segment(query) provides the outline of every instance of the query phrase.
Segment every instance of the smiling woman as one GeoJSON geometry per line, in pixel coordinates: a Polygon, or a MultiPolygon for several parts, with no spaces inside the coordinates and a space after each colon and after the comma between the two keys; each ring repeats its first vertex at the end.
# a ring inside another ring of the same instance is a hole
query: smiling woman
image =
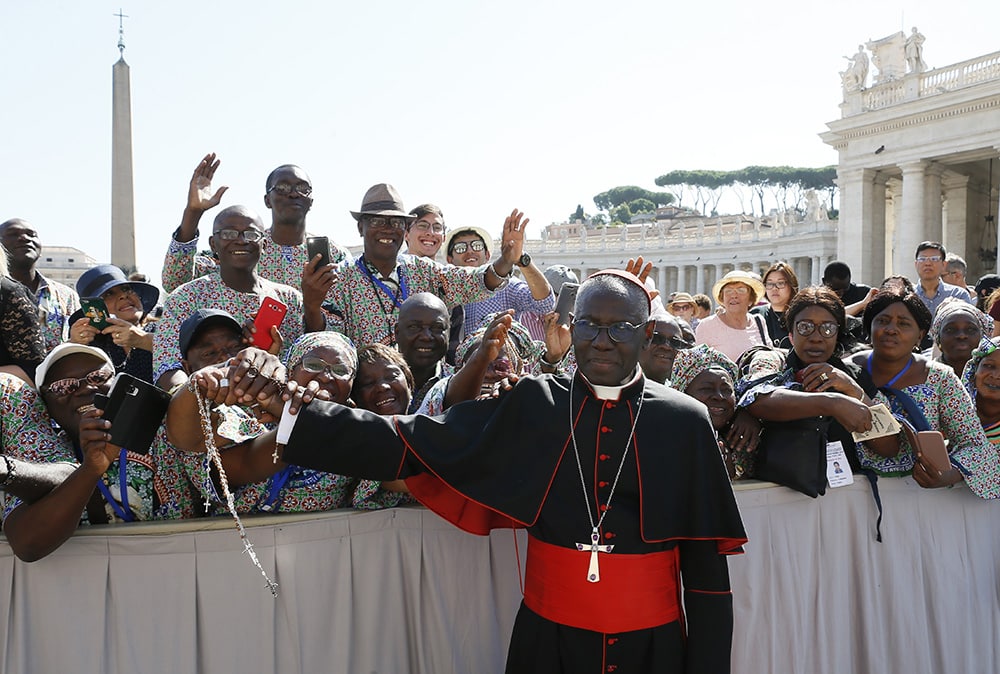
{"type": "Polygon", "coordinates": [[[713,294],[721,307],[720,312],[699,321],[696,331],[697,342],[715,347],[735,362],[746,351],[754,346],[771,344],[771,339],[762,318],[749,314],[749,310],[764,293],[764,287],[758,275],[753,272],[737,270],[728,273],[714,285],[713,294]]]}
{"type": "Polygon", "coordinates": [[[892,411],[899,416],[910,416],[901,402],[907,398],[913,401],[932,430],[940,431],[948,441],[948,451],[952,468],[945,472],[938,471],[920,457],[904,438],[898,452],[881,452],[870,446],[861,449],[862,464],[885,476],[912,475],[923,488],[947,487],[964,479],[973,492],[984,498],[1000,498],[1000,459],[987,439],[975,414],[971,399],[950,367],[925,358],[914,350],[931,326],[931,314],[916,293],[880,291],[865,309],[864,323],[871,335],[873,350],[853,355],[853,363],[867,369],[876,385],[901,391],[890,399],[892,411]]]}
{"type": "Polygon", "coordinates": [[[159,289],[147,283],[130,282],[121,269],[114,265],[97,265],[82,274],[76,284],[77,291],[80,297],[90,302],[99,297],[108,313],[103,324],[93,315],[78,311],[70,317],[70,341],[79,344],[90,344],[105,351],[114,364],[116,372],[125,372],[145,381],[153,382],[152,350],[153,346],[152,326],[147,330],[143,322],[159,301],[160,293],[159,289]]]}

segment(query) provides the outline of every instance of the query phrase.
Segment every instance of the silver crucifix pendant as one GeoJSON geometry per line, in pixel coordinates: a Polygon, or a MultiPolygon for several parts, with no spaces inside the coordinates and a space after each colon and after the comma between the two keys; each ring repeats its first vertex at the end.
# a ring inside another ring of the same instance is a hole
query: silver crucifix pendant
{"type": "Polygon", "coordinates": [[[598,528],[595,527],[592,532],[591,540],[591,544],[579,543],[576,544],[578,551],[589,551],[591,555],[587,576],[587,581],[595,583],[600,581],[600,577],[598,559],[598,552],[610,553],[614,546],[612,545],[599,545],[600,538],[598,528]]]}

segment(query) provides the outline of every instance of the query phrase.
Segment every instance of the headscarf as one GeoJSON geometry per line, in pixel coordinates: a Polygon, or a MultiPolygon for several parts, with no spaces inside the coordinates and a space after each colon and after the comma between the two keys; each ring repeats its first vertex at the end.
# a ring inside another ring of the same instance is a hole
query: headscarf
{"type": "MultiPolygon", "coordinates": [[[[515,372],[519,373],[528,369],[545,353],[545,346],[543,342],[533,340],[527,329],[516,320],[512,320],[510,328],[508,329],[506,343],[508,357],[512,360],[515,372]]],[[[486,316],[478,329],[466,337],[456,349],[455,359],[458,369],[463,365],[471,347],[476,343],[481,341],[488,327],[500,312],[496,312],[486,316]]]]}
{"type": "Polygon", "coordinates": [[[285,361],[286,368],[290,371],[296,366],[300,364],[305,355],[316,348],[329,347],[339,352],[353,371],[357,371],[358,364],[356,351],[353,342],[341,333],[330,331],[309,332],[301,336],[288,350],[285,361]]]}
{"type": "Polygon", "coordinates": [[[994,322],[993,318],[979,310],[975,306],[957,298],[951,297],[945,299],[937,309],[929,331],[935,344],[939,344],[941,331],[946,320],[954,315],[964,313],[980,325],[983,337],[992,335],[994,322]]]}
{"type": "Polygon", "coordinates": [[[738,370],[736,364],[724,354],[711,346],[701,344],[692,348],[678,351],[674,361],[670,379],[671,386],[679,391],[684,392],[694,379],[705,370],[718,369],[727,373],[735,383],[738,379],[738,370]]]}
{"type": "Polygon", "coordinates": [[[970,395],[973,401],[975,401],[977,392],[975,382],[975,375],[981,362],[988,356],[995,352],[1000,346],[1000,337],[994,337],[990,338],[984,337],[981,341],[977,348],[975,348],[966,364],[961,377],[963,384],[970,395]]]}

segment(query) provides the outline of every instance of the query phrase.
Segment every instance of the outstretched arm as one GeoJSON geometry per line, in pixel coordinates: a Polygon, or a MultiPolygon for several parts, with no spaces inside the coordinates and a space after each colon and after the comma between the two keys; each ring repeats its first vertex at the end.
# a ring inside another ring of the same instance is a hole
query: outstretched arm
{"type": "Polygon", "coordinates": [[[77,469],[72,463],[37,463],[27,462],[4,455],[0,459],[0,488],[9,495],[14,496],[27,503],[33,503],[46,495],[59,485],[77,469]]]}
{"type": "Polygon", "coordinates": [[[101,418],[101,410],[93,409],[83,414],[80,424],[80,442],[84,457],[83,463],[77,468],[60,484],[34,503],[23,504],[12,510],[4,523],[4,530],[12,549],[19,559],[29,562],[43,558],[55,550],[73,534],[101,476],[106,472],[112,460],[119,455],[120,448],[109,443],[111,423],[101,418]]]}

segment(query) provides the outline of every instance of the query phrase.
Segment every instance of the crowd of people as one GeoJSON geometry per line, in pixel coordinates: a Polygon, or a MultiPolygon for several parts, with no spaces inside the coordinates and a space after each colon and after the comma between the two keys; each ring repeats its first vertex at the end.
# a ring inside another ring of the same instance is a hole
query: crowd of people
{"type": "MultiPolygon", "coordinates": [[[[311,240],[306,220],[313,201],[311,179],[298,165],[279,165],[264,181],[269,227],[249,205],[220,207],[212,221],[208,252],[199,252],[199,226],[205,213],[218,207],[227,188],[212,186],[221,162],[209,153],[193,171],[180,225],[168,239],[160,289],[107,263],[88,269],[70,289],[39,272],[40,236],[30,223],[16,217],[0,224],[0,408],[4,534],[17,557],[32,562],[56,550],[80,524],[211,516],[225,511],[227,490],[239,514],[383,508],[419,501],[471,532],[484,533],[499,520],[529,529],[536,573],[557,573],[564,549],[588,552],[593,577],[611,550],[675,555],[685,575],[685,604],[708,624],[732,631],[719,598],[729,592],[723,557],[746,540],[727,481],[753,478],[761,433],[771,424],[811,417],[830,418],[829,439],[840,441],[851,472],[885,476],[911,475],[925,489],[964,483],[981,498],[1000,497],[1000,277],[988,275],[968,287],[964,262],[933,241],[919,244],[913,278],[890,277],[874,288],[853,282],[846,263],[828,264],[819,286],[802,287],[791,266],[778,260],[761,274],[738,268],[717,280],[710,296],[654,287],[641,258],[583,280],[563,266],[539,270],[523,247],[528,219],[516,209],[505,217],[499,244],[478,226],[447,227],[443,210],[430,203],[407,210],[393,185],[375,184],[352,213],[364,246],[358,257],[326,238],[311,240]],[[131,377],[171,393],[169,405],[149,448],[112,445],[113,423],[103,413],[110,389],[131,377]],[[901,433],[856,441],[873,427],[873,407],[882,402],[899,419],[943,433],[951,466],[935,465],[901,433]],[[665,478],[651,470],[663,462],[646,447],[664,445],[682,466],[675,497],[640,495],[644,481],[665,478]],[[554,310],[564,283],[580,292],[568,316],[554,310]],[[554,503],[549,490],[579,491],[588,502],[554,503]],[[698,521],[684,520],[687,500],[711,504],[698,521]],[[525,496],[496,488],[500,480],[518,480],[525,496]],[[644,464],[623,472],[631,446],[644,464]],[[217,446],[223,471],[205,458],[217,446]],[[573,522],[575,529],[556,532],[554,523],[573,522]],[[574,543],[592,529],[592,543],[574,543]]],[[[568,607],[538,609],[538,615],[588,630],[623,632],[673,623],[670,607],[650,606],[651,624],[622,616],[574,625],[568,607]]],[[[533,617],[519,616],[512,652],[538,652],[540,641],[562,643],[533,617]]],[[[551,602],[534,576],[524,590],[529,608],[551,602]]],[[[706,663],[720,660],[708,641],[695,643],[706,663]]],[[[676,659],[674,636],[670,631],[663,661],[676,659]]],[[[608,561],[613,573],[633,572],[608,561]]]]}

